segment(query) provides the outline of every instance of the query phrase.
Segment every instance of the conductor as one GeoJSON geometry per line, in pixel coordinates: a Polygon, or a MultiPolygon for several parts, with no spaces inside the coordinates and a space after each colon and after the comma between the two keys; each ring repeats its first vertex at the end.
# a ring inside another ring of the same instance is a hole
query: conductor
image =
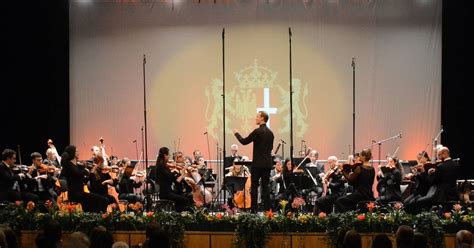
{"type": "Polygon", "coordinates": [[[269,187],[270,172],[272,168],[272,156],[271,154],[273,147],[274,136],[272,131],[266,125],[269,119],[269,115],[264,111],[259,111],[256,116],[256,123],[259,127],[251,132],[248,137],[244,138],[240,135],[238,131],[234,129],[234,134],[241,144],[246,145],[252,142],[254,143],[253,148],[253,159],[251,169],[251,208],[252,212],[258,212],[258,192],[259,180],[261,180],[261,188],[262,198],[264,205],[264,210],[269,210],[271,207],[269,187]]]}

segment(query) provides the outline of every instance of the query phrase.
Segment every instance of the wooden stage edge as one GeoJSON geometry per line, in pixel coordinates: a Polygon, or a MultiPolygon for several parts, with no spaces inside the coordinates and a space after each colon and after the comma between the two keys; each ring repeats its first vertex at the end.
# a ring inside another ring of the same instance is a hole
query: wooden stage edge
{"type": "MultiPolygon", "coordinates": [[[[266,247],[284,247],[293,248],[310,247],[331,248],[328,237],[325,233],[270,233],[266,247]]],[[[234,238],[235,232],[217,232],[195,231],[186,231],[184,236],[184,246],[187,247],[198,248],[233,247],[234,238]]],[[[145,240],[145,231],[116,231],[112,233],[115,241],[123,241],[131,246],[141,243],[145,240]]],[[[21,231],[20,236],[20,247],[24,248],[31,247],[35,247],[35,239],[38,232],[36,231],[21,231]]],[[[361,235],[363,248],[370,248],[373,238],[378,233],[363,233],[361,235]]],[[[444,234],[445,248],[455,248],[455,234],[444,234]]],[[[395,248],[395,238],[393,234],[388,234],[394,246],[395,248]]],[[[69,237],[70,233],[63,233],[63,241],[69,237]]]]}

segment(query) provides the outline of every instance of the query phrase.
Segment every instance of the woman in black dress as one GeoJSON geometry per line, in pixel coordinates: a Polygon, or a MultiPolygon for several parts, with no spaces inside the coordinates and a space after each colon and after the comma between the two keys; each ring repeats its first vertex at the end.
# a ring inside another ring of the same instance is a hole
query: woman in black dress
{"type": "Polygon", "coordinates": [[[369,162],[372,157],[371,150],[369,149],[365,149],[360,153],[360,157],[362,164],[357,164],[355,168],[353,168],[352,172],[346,168],[347,169],[340,167],[343,173],[344,178],[354,187],[354,192],[349,195],[341,197],[336,201],[335,206],[337,212],[343,212],[351,210],[355,210],[357,207],[357,203],[363,201],[372,201],[374,200],[372,187],[374,182],[375,172],[374,168],[370,164],[369,162]]]}
{"type": "Polygon", "coordinates": [[[159,195],[160,199],[164,199],[174,201],[175,205],[177,211],[181,211],[185,210],[191,206],[191,200],[182,195],[176,194],[172,189],[173,183],[178,183],[175,177],[170,170],[168,162],[169,158],[169,148],[165,147],[160,148],[156,166],[156,173],[157,181],[160,187],[160,193],[159,195]]]}
{"type": "Polygon", "coordinates": [[[78,162],[79,154],[75,146],[70,145],[66,147],[64,152],[62,155],[61,165],[62,167],[61,176],[65,177],[67,181],[68,197],[69,202],[75,202],[80,203],[84,211],[89,212],[98,212],[106,210],[106,204],[101,196],[93,193],[88,193],[84,192],[84,186],[88,179],[89,173],[83,165],[76,163],[78,162]]]}
{"type": "Polygon", "coordinates": [[[388,164],[384,166],[379,168],[379,172],[377,174],[378,185],[377,186],[377,190],[379,194],[379,198],[376,200],[381,204],[386,204],[393,201],[401,201],[401,192],[400,185],[402,178],[402,167],[397,158],[393,157],[387,157],[388,164]]]}

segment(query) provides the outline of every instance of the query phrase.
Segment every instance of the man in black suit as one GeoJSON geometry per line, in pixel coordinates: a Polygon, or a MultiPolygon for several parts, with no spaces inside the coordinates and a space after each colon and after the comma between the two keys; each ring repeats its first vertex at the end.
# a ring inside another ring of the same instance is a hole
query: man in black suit
{"type": "Polygon", "coordinates": [[[427,182],[432,186],[426,195],[418,198],[406,206],[406,211],[416,213],[425,208],[427,209],[436,204],[444,204],[448,201],[458,201],[459,199],[456,182],[459,177],[459,165],[451,159],[449,149],[446,147],[442,147],[437,152],[438,157],[441,161],[436,168],[432,168],[428,170],[428,175],[427,182]]]}
{"type": "Polygon", "coordinates": [[[16,161],[16,152],[10,149],[5,149],[2,153],[2,161],[0,164],[0,201],[7,201],[11,202],[23,200],[25,204],[29,201],[34,201],[35,203],[38,199],[38,196],[28,193],[19,191],[19,184],[21,180],[25,178],[25,173],[14,174],[12,168],[16,161]]]}
{"type": "Polygon", "coordinates": [[[238,131],[234,129],[234,134],[242,145],[246,145],[252,142],[254,143],[253,150],[253,158],[251,170],[251,207],[253,212],[258,211],[258,192],[259,180],[261,180],[261,192],[265,210],[269,210],[271,206],[269,190],[270,172],[272,168],[272,154],[271,154],[273,147],[274,136],[272,131],[266,125],[269,119],[269,114],[263,111],[258,111],[256,118],[256,125],[260,126],[250,133],[248,137],[244,138],[240,135],[238,131]]]}

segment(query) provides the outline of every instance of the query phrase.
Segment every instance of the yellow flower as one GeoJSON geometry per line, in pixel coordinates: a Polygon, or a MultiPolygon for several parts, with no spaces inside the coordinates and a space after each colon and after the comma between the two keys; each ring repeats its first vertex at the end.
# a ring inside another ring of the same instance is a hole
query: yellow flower
{"type": "Polygon", "coordinates": [[[285,208],[288,203],[288,201],[286,200],[281,200],[280,203],[281,207],[284,208],[285,208]]]}
{"type": "Polygon", "coordinates": [[[301,215],[299,216],[298,217],[298,221],[302,223],[306,223],[309,218],[307,215],[301,215]]]}
{"type": "Polygon", "coordinates": [[[470,222],[470,217],[467,215],[463,215],[461,221],[464,222],[470,222]]]}

